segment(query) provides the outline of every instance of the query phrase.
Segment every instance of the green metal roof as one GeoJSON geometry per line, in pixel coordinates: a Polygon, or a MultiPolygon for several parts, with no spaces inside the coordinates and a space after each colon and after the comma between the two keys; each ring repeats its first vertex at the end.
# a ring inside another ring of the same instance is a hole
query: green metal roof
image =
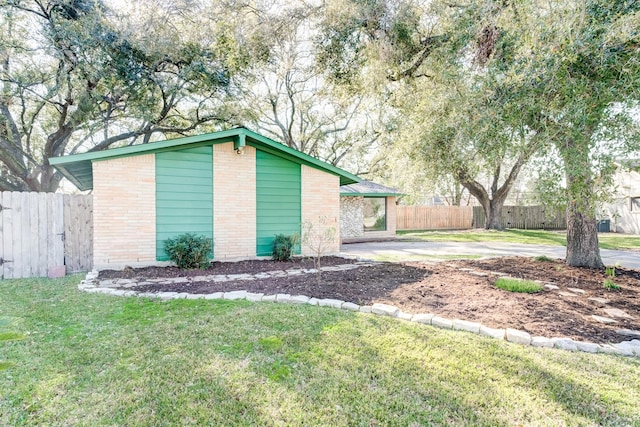
{"type": "Polygon", "coordinates": [[[316,168],[340,177],[340,185],[350,184],[360,182],[360,178],[355,175],[301,152],[245,128],[240,127],[228,130],[156,142],[66,156],[49,158],[49,163],[59,171],[70,181],[81,190],[89,190],[93,188],[93,175],[92,162],[98,161],[181,149],[233,141],[236,147],[241,147],[245,144],[294,162],[316,168]]]}

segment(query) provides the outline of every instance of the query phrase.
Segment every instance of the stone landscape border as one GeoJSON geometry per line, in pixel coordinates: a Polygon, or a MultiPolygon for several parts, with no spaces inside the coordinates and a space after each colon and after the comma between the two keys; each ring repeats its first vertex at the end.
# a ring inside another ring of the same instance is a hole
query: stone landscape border
{"type": "Polygon", "coordinates": [[[253,302],[267,302],[297,304],[306,304],[324,307],[329,307],[363,313],[385,316],[426,325],[452,330],[465,331],[517,344],[566,350],[640,357],[640,339],[635,339],[614,344],[598,344],[589,342],[575,341],[569,338],[549,338],[538,336],[532,336],[527,332],[511,328],[501,329],[490,328],[479,323],[457,319],[449,319],[430,314],[421,313],[417,314],[405,313],[395,306],[378,303],[368,306],[363,306],[353,303],[335,299],[319,299],[302,295],[279,294],[267,295],[260,293],[252,293],[242,290],[204,294],[195,294],[183,292],[164,292],[156,293],[101,287],[98,277],[99,272],[95,270],[88,273],[78,286],[79,290],[90,293],[97,293],[125,297],[143,297],[164,300],[182,299],[227,300],[245,300],[253,302]]]}

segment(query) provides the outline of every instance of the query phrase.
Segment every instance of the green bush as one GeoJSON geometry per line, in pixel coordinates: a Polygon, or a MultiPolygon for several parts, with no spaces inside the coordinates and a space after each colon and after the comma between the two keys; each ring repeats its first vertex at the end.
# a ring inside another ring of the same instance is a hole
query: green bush
{"type": "Polygon", "coordinates": [[[272,257],[274,260],[281,261],[288,261],[293,254],[294,248],[298,241],[297,235],[292,235],[276,234],[273,244],[272,257]]]}
{"type": "Polygon", "coordinates": [[[603,288],[610,290],[617,290],[621,289],[619,285],[618,285],[610,278],[606,278],[603,282],[603,288]]]}
{"type": "Polygon", "coordinates": [[[615,265],[613,266],[605,267],[605,273],[607,277],[611,278],[615,278],[616,274],[616,267],[615,265]]]}
{"type": "Polygon", "coordinates": [[[212,257],[212,250],[213,240],[205,236],[199,235],[192,233],[185,233],[174,238],[166,239],[164,248],[171,261],[175,262],[178,267],[182,269],[193,269],[197,268],[204,269],[208,266],[212,257]]]}
{"type": "Polygon", "coordinates": [[[528,280],[523,280],[512,278],[500,278],[495,282],[495,286],[501,289],[512,292],[529,293],[534,293],[538,292],[542,290],[542,286],[538,283],[528,280]]]}

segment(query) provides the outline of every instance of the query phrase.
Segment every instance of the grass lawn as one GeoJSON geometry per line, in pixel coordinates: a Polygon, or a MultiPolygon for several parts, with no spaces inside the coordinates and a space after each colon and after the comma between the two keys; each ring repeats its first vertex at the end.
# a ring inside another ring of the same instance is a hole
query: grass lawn
{"type": "MultiPolygon", "coordinates": [[[[471,242],[499,242],[544,245],[551,245],[566,246],[566,234],[561,232],[538,230],[511,230],[501,231],[477,229],[476,230],[454,231],[398,231],[397,235],[411,240],[434,241],[471,242]]],[[[640,249],[640,236],[627,235],[612,233],[600,233],[598,237],[601,249],[640,249]]]]}
{"type": "Polygon", "coordinates": [[[640,359],[524,347],[465,333],[442,330],[392,319],[319,307],[247,302],[184,300],[164,302],[81,293],[75,289],[79,276],[56,280],[42,279],[8,280],[0,282],[0,316],[11,319],[11,329],[26,335],[25,339],[0,344],[0,359],[14,361],[15,366],[0,372],[0,425],[95,426],[245,425],[404,426],[433,425],[507,426],[522,425],[640,425],[640,359]]]}
{"type": "Polygon", "coordinates": [[[513,278],[501,277],[496,280],[494,284],[496,287],[510,292],[527,293],[534,293],[539,292],[543,289],[542,285],[534,281],[529,280],[525,280],[517,278],[513,278]]]}

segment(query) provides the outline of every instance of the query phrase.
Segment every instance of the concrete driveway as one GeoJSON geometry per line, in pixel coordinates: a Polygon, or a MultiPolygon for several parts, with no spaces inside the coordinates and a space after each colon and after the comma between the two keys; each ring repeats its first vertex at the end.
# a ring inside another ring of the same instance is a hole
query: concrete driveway
{"type": "MultiPolygon", "coordinates": [[[[376,256],[389,257],[393,259],[401,259],[405,258],[414,260],[420,256],[454,256],[477,255],[489,257],[502,256],[546,256],[552,258],[566,258],[566,248],[562,246],[540,245],[488,242],[422,242],[395,240],[396,241],[373,242],[342,244],[341,254],[366,258],[372,258],[376,256]]],[[[601,249],[601,256],[605,265],[613,265],[617,263],[623,267],[640,269],[640,252],[601,249]]]]}

